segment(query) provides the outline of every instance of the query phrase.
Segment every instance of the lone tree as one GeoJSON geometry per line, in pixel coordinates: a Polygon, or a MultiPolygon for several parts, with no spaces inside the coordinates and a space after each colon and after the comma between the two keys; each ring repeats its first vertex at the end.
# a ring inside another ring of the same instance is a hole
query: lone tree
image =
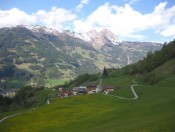
{"type": "Polygon", "coordinates": [[[108,75],[108,71],[107,71],[106,67],[104,67],[103,74],[103,76],[107,76],[108,75]]]}

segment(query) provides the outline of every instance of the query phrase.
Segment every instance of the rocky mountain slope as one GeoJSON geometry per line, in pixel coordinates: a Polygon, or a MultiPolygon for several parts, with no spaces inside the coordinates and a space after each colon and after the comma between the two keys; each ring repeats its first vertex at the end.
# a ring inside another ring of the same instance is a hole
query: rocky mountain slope
{"type": "Polygon", "coordinates": [[[78,34],[78,36],[76,36],[88,42],[93,45],[94,48],[98,50],[100,50],[102,46],[107,45],[105,44],[119,45],[117,44],[121,41],[117,38],[117,36],[107,29],[103,29],[99,31],[93,30],[90,31],[86,33],[81,34],[83,33],[78,34]]]}
{"type": "Polygon", "coordinates": [[[27,83],[34,83],[42,84],[46,83],[48,79],[69,78],[73,78],[80,74],[87,73],[94,73],[98,72],[104,68],[104,66],[109,67],[113,67],[118,68],[123,66],[137,61],[141,59],[145,56],[148,51],[153,51],[161,49],[161,44],[156,43],[144,42],[120,42],[118,38],[113,33],[106,29],[99,31],[90,31],[86,33],[82,34],[78,34],[68,31],[60,32],[50,28],[43,26],[16,26],[18,27],[2,28],[0,30],[0,69],[1,73],[0,77],[2,81],[2,79],[9,80],[9,77],[13,82],[13,79],[18,80],[23,80],[20,82],[27,83]]]}

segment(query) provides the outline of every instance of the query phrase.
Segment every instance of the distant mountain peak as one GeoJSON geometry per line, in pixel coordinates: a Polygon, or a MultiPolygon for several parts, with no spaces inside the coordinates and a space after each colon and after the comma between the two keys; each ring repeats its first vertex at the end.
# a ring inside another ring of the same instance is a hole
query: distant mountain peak
{"type": "Polygon", "coordinates": [[[119,42],[119,38],[113,33],[109,30],[107,29],[103,29],[98,33],[101,34],[103,36],[107,37],[111,42],[111,43],[115,45],[119,42]]]}
{"type": "Polygon", "coordinates": [[[56,35],[59,34],[59,31],[55,29],[42,25],[43,26],[39,25],[19,25],[16,27],[23,27],[27,28],[27,29],[32,31],[33,32],[38,33],[42,33],[40,32],[47,34],[52,34],[56,35]]]}
{"type": "Polygon", "coordinates": [[[76,34],[78,35],[74,37],[77,37],[86,41],[87,41],[95,47],[93,48],[100,49],[103,45],[107,44],[118,45],[118,44],[120,41],[118,37],[113,33],[109,30],[107,29],[103,29],[99,31],[95,30],[91,30],[85,33],[76,34]]]}

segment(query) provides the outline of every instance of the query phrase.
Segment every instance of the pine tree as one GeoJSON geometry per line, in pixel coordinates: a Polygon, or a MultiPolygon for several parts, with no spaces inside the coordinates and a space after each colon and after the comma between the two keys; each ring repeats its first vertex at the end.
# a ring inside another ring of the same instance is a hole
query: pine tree
{"type": "Polygon", "coordinates": [[[103,76],[107,76],[108,74],[106,67],[104,67],[103,74],[103,76]]]}

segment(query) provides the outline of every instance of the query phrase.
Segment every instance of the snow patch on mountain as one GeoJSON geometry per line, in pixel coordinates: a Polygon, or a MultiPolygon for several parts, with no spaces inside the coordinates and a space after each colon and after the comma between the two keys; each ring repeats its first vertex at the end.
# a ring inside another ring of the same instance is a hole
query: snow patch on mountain
{"type": "Polygon", "coordinates": [[[71,36],[77,38],[81,39],[87,42],[95,48],[97,49],[101,49],[102,46],[106,44],[111,45],[119,45],[120,41],[121,42],[119,38],[113,33],[110,30],[106,29],[98,30],[100,31],[95,30],[91,30],[85,33],[78,33],[72,32],[69,30],[64,30],[63,32],[60,32],[52,28],[46,27],[48,26],[32,25],[20,25],[17,27],[24,27],[30,30],[35,33],[39,33],[50,34],[56,35],[56,36],[61,34],[62,33],[62,34],[71,36]]]}
{"type": "Polygon", "coordinates": [[[23,27],[27,28],[27,29],[32,31],[33,32],[38,33],[42,32],[43,33],[57,35],[59,34],[59,31],[52,28],[47,27],[47,26],[33,25],[20,25],[17,27],[23,27]]]}
{"type": "Polygon", "coordinates": [[[99,31],[93,30],[91,30],[85,33],[82,33],[76,34],[75,38],[76,37],[77,37],[86,41],[90,41],[93,42],[94,40],[101,39],[109,39],[107,40],[111,41],[112,44],[117,45],[118,45],[118,44],[120,41],[118,37],[113,33],[107,29],[103,29],[99,31]]]}
{"type": "Polygon", "coordinates": [[[119,44],[121,41],[116,35],[109,30],[107,29],[103,29],[99,31],[93,30],[91,30],[85,33],[74,34],[74,37],[76,37],[88,42],[90,43],[88,44],[91,44],[94,48],[99,49],[104,45],[106,44],[119,45],[119,44]]]}

